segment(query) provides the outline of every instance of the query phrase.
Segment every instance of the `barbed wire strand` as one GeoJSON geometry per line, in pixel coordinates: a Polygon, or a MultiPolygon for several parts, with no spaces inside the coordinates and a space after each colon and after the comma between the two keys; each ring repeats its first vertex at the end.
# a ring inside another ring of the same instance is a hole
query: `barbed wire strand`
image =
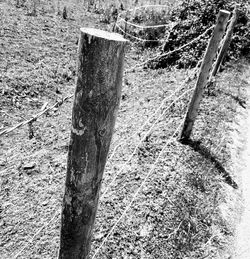
{"type": "Polygon", "coordinates": [[[141,67],[152,61],[154,61],[160,58],[162,58],[172,54],[179,51],[192,44],[199,40],[204,36],[212,29],[216,26],[214,25],[213,25],[207,29],[207,30],[197,37],[189,42],[174,50],[170,51],[166,53],[161,54],[147,60],[139,64],[138,64],[131,68],[126,70],[125,73],[132,72],[137,68],[141,67]]]}
{"type": "Polygon", "coordinates": [[[127,21],[124,19],[120,17],[118,21],[117,22],[121,21],[125,23],[134,27],[136,27],[142,29],[158,28],[164,27],[168,27],[170,25],[168,24],[154,25],[146,26],[138,25],[131,22],[127,21]]]}
{"type": "MultiPolygon", "coordinates": [[[[109,233],[105,238],[101,245],[97,250],[92,258],[93,259],[98,254],[100,250],[107,240],[108,238],[112,233],[115,228],[128,211],[148,178],[155,168],[155,167],[166,148],[171,142],[171,140],[166,143],[164,147],[159,154],[159,155],[148,174],[146,176],[144,180],[139,188],[133,197],[133,198],[121,216],[115,224],[109,233]]],[[[60,106],[67,100],[73,97],[73,95],[71,95],[64,98],[60,101],[58,101],[53,105],[52,106],[45,109],[30,119],[20,123],[13,127],[2,131],[1,133],[0,131],[0,136],[11,132],[20,127],[30,123],[30,122],[34,121],[42,115],[56,107],[60,106]]],[[[205,31],[205,32],[195,39],[179,48],[173,51],[171,51],[150,59],[134,67],[137,67],[142,66],[150,61],[152,61],[159,58],[164,57],[182,49],[189,45],[190,45],[199,39],[203,36],[210,30],[215,26],[212,26],[205,31]]],[[[24,246],[14,257],[14,259],[18,257],[29,245],[42,230],[49,225],[50,225],[57,215],[59,210],[56,210],[56,211],[53,216],[48,223],[43,225],[33,236],[29,242],[29,243],[24,246]]],[[[179,129],[182,124],[183,123],[181,123],[172,136],[174,136],[179,129]]],[[[135,68],[132,68],[125,72],[129,72],[135,68]]],[[[183,95],[190,91],[191,89],[187,91],[183,94],[183,95]]],[[[136,38],[142,41],[142,39],[135,37],[136,38]]],[[[148,26],[147,26],[146,28],[153,28],[148,26]]],[[[173,101],[170,106],[170,108],[173,103],[173,101]]],[[[156,124],[154,122],[153,126],[156,124]]],[[[149,41],[147,40],[143,40],[144,41],[149,41]]],[[[149,133],[152,130],[150,129],[149,133]]],[[[121,30],[120,26],[118,26],[121,30]]],[[[157,120],[158,121],[159,117],[157,120]]]]}
{"type": "Polygon", "coordinates": [[[123,141],[119,143],[119,144],[115,146],[111,154],[108,159],[110,160],[114,157],[115,153],[118,148],[119,147],[128,142],[128,140],[139,134],[143,129],[150,121],[162,108],[165,102],[171,98],[183,88],[188,82],[188,81],[193,80],[197,72],[197,67],[198,69],[199,62],[198,62],[196,67],[192,73],[185,79],[183,83],[168,96],[163,99],[161,103],[156,110],[152,115],[148,117],[144,124],[131,136],[130,136],[123,141]]]}
{"type": "MultiPolygon", "coordinates": [[[[13,259],[16,259],[30,244],[31,243],[32,243],[37,235],[41,233],[43,229],[50,225],[55,218],[58,214],[59,210],[57,209],[55,209],[55,212],[51,219],[50,219],[48,223],[45,224],[34,234],[30,240],[26,240],[29,242],[21,248],[17,254],[13,256],[13,259]]],[[[103,198],[103,197],[107,191],[108,189],[108,187],[102,195],[101,198],[103,198]]],[[[187,90],[189,91],[193,90],[191,89],[187,90]]],[[[113,184],[115,178],[112,181],[113,184]]],[[[186,90],[185,94],[187,92],[186,90]]],[[[162,113],[161,116],[163,115],[162,113]]],[[[145,136],[147,136],[146,134],[145,136]]]]}
{"type": "MultiPolygon", "coordinates": [[[[48,223],[45,224],[34,234],[30,240],[26,240],[28,243],[21,248],[17,254],[13,256],[13,259],[15,259],[30,245],[34,240],[37,235],[41,233],[43,229],[50,225],[55,218],[55,217],[59,214],[57,213],[61,211],[59,209],[55,209],[55,212],[51,219],[50,219],[48,223]]],[[[104,198],[103,197],[107,191],[109,189],[107,188],[100,198],[104,198]]],[[[114,178],[111,184],[114,182],[115,178],[114,178]]]]}
{"type": "MultiPolygon", "coordinates": [[[[171,106],[189,91],[193,90],[191,89],[189,90],[188,90],[183,94],[177,98],[165,109],[163,114],[160,115],[148,131],[139,142],[134,151],[129,158],[122,167],[123,169],[120,169],[116,176],[115,176],[111,182],[106,188],[102,195],[103,197],[107,192],[107,190],[111,187],[118,175],[122,173],[125,167],[135,154],[136,151],[139,147],[142,142],[150,133],[153,128],[157,122],[171,106]]],[[[140,133],[143,129],[150,121],[161,109],[166,101],[176,94],[177,92],[183,88],[188,81],[193,79],[195,76],[197,72],[197,70],[201,62],[198,62],[194,70],[174,92],[163,100],[158,108],[154,113],[154,114],[150,116],[138,131],[131,136],[133,137],[140,133]]],[[[109,157],[109,161],[113,158],[116,153],[116,150],[121,146],[127,143],[130,138],[131,140],[131,137],[129,137],[117,145],[113,150],[110,156],[109,157]]]]}
{"type": "MultiPolygon", "coordinates": [[[[127,21],[120,16],[124,13],[131,12],[135,12],[139,9],[143,9],[144,8],[146,9],[150,7],[156,7],[169,8],[170,6],[170,4],[166,5],[145,5],[133,8],[134,9],[128,9],[130,10],[119,13],[117,17],[117,22],[119,19],[128,24],[132,26],[137,27],[143,29],[153,28],[166,27],[170,25],[168,24],[154,25],[144,26],[138,25],[131,22],[127,21]]],[[[172,8],[174,7],[172,6],[171,6],[172,8]]]]}
{"type": "MultiPolygon", "coordinates": [[[[197,65],[193,72],[184,80],[183,84],[176,89],[172,94],[164,99],[159,107],[151,117],[152,118],[148,118],[148,119],[141,128],[142,130],[146,125],[146,124],[150,122],[150,121],[160,110],[167,99],[169,99],[177,93],[189,80],[194,78],[196,74],[196,68],[198,68],[199,63],[197,63],[197,65]]],[[[54,209],[56,210],[54,215],[52,217],[47,224],[45,224],[35,233],[30,241],[17,253],[13,259],[17,258],[22,252],[23,251],[27,248],[37,235],[41,233],[41,231],[49,225],[50,225],[52,221],[53,221],[60,211],[60,209],[54,209]]],[[[104,196],[108,189],[106,189],[104,193],[103,192],[102,197],[104,196]]],[[[67,99],[72,97],[73,95],[69,96],[68,95],[67,99]]],[[[111,159],[112,155],[111,156],[109,159],[111,159]]],[[[190,90],[192,90],[191,88],[190,90]]],[[[137,132],[136,134],[138,134],[137,132]]],[[[114,155],[114,152],[113,153],[114,155]]],[[[114,182],[114,179],[113,180],[114,182]]]]}
{"type": "MultiPolygon", "coordinates": [[[[0,136],[11,132],[20,127],[30,123],[31,122],[36,120],[36,119],[44,114],[49,111],[56,107],[58,107],[62,105],[65,101],[73,97],[73,95],[70,95],[64,98],[60,101],[58,101],[53,105],[49,107],[41,112],[35,115],[31,118],[28,120],[22,122],[18,124],[17,125],[10,128],[6,129],[1,132],[0,131],[0,136]]],[[[164,99],[161,105],[157,110],[158,111],[162,106],[167,99],[172,97],[177,91],[179,88],[180,90],[182,86],[181,86],[172,94],[164,99]]],[[[186,81],[192,79],[191,76],[189,76],[186,81]]],[[[193,73],[192,77],[194,77],[195,73],[193,73]]],[[[138,134],[137,131],[136,134],[138,134]]],[[[144,125],[145,126],[146,122],[144,125]]],[[[118,146],[120,145],[119,143],[118,146]]],[[[195,70],[194,72],[196,72],[195,70]]]]}
{"type": "MultiPolygon", "coordinates": [[[[165,57],[183,49],[184,48],[192,44],[197,41],[204,36],[213,28],[214,28],[214,25],[209,28],[202,34],[188,43],[187,43],[176,49],[149,59],[139,64],[138,64],[131,68],[124,71],[124,74],[131,72],[132,72],[137,68],[142,67],[148,63],[148,62],[153,61],[159,58],[165,57]]],[[[52,109],[58,106],[60,106],[67,100],[73,97],[73,95],[69,95],[61,100],[62,101],[57,101],[55,104],[41,112],[37,114],[31,118],[18,124],[17,125],[10,128],[4,130],[0,132],[0,136],[11,132],[18,128],[19,128],[34,121],[41,116],[52,109]]]]}
{"type": "MultiPolygon", "coordinates": [[[[159,160],[167,145],[172,142],[169,141],[162,150],[159,155],[148,174],[144,180],[142,184],[137,191],[134,196],[130,203],[125,210],[121,216],[115,224],[109,233],[105,238],[101,245],[97,250],[92,258],[93,259],[99,252],[102,247],[106,242],[108,238],[112,233],[115,228],[127,212],[136,198],[136,197],[148,178],[154,169],[159,160]]],[[[35,120],[42,115],[57,106],[61,106],[66,100],[73,97],[73,95],[71,95],[66,97],[61,101],[56,102],[55,104],[50,107],[39,113],[35,116],[30,119],[11,128],[11,129],[0,132],[0,136],[6,133],[8,133],[18,128],[35,120]]],[[[18,257],[24,249],[26,249],[29,245],[40,232],[46,227],[51,224],[51,223],[55,218],[57,215],[59,210],[56,210],[56,211],[53,216],[48,223],[41,227],[33,236],[31,240],[29,240],[29,243],[24,246],[14,257],[14,259],[18,257]]],[[[169,54],[171,53],[166,53],[163,55],[161,55],[161,57],[169,54]]],[[[206,32],[212,28],[213,27],[212,25],[206,32]]],[[[177,132],[178,131],[180,126],[179,126],[175,132],[177,132]]],[[[191,44],[195,41],[193,41],[188,44],[191,44]]],[[[203,35],[200,35],[196,40],[200,37],[203,35]]],[[[188,92],[192,90],[193,89],[191,89],[187,91],[188,92]]],[[[170,108],[173,103],[173,101],[170,106],[170,108]]],[[[184,48],[187,44],[183,46],[184,48]]],[[[159,58],[160,56],[156,57],[159,58]]],[[[183,95],[187,93],[185,92],[185,93],[183,95]]],[[[197,66],[198,68],[198,63],[197,66]]]]}
{"type": "Polygon", "coordinates": [[[10,128],[6,129],[1,132],[0,131],[0,136],[11,132],[22,126],[26,125],[32,122],[37,120],[37,118],[38,118],[49,111],[56,107],[58,107],[62,105],[65,101],[73,97],[73,95],[71,95],[64,97],[62,100],[58,101],[53,105],[45,109],[31,118],[16,125],[10,128]]]}
{"type": "MultiPolygon", "coordinates": [[[[141,189],[144,185],[146,181],[154,169],[160,158],[160,157],[165,150],[166,148],[172,141],[169,143],[167,142],[164,147],[159,154],[155,162],[151,168],[150,172],[146,175],[146,177],[137,191],[133,197],[129,205],[127,206],[122,214],[115,224],[113,226],[99,247],[96,251],[92,258],[93,259],[96,257],[100,250],[106,242],[111,234],[130,208],[136,197],[139,193],[141,189]]],[[[224,143],[225,137],[223,137],[217,146],[216,145],[215,151],[220,150],[222,149],[221,145],[224,143]]],[[[180,127],[183,125],[185,118],[184,119],[179,125],[177,129],[171,138],[178,132],[180,127]]],[[[209,173],[213,168],[213,164],[208,171],[209,173]]],[[[173,142],[175,140],[174,138],[173,142]]]]}
{"type": "Polygon", "coordinates": [[[176,140],[175,135],[176,135],[183,124],[184,122],[184,120],[182,120],[182,121],[171,136],[162,149],[159,154],[154,163],[144,179],[140,186],[134,194],[131,201],[130,202],[126,207],[122,214],[121,215],[110,230],[109,232],[104,239],[101,244],[95,252],[93,256],[92,255],[92,259],[96,258],[96,257],[101,249],[113,232],[116,227],[126,214],[127,212],[131,207],[133,203],[137,197],[142,188],[145,184],[149,177],[151,175],[162,156],[165,150],[169,144],[176,140]]]}
{"type": "Polygon", "coordinates": [[[155,40],[151,40],[143,39],[133,35],[132,34],[127,32],[121,28],[117,23],[116,26],[121,32],[122,32],[130,37],[142,42],[163,42],[167,41],[163,39],[155,40]]]}
{"type": "Polygon", "coordinates": [[[173,104],[175,103],[188,93],[194,89],[195,88],[193,88],[186,91],[177,98],[172,102],[171,103],[165,110],[164,108],[164,112],[161,114],[160,115],[151,126],[150,128],[144,135],[140,140],[139,142],[134,149],[129,158],[123,165],[118,172],[113,178],[112,180],[106,188],[104,192],[103,192],[101,196],[104,197],[107,192],[111,186],[112,186],[116,179],[125,169],[128,164],[136,153],[138,148],[139,148],[142,143],[150,133],[155,126],[163,115],[167,112],[166,111],[170,109],[173,104]]]}
{"type": "MultiPolygon", "coordinates": [[[[34,116],[30,119],[19,124],[9,129],[3,130],[5,131],[0,132],[0,136],[4,134],[8,133],[18,128],[35,120],[39,117],[41,116],[52,109],[58,106],[60,106],[67,100],[73,97],[73,95],[69,95],[61,100],[62,101],[57,101],[55,104],[50,107],[46,108],[46,109],[34,116]]],[[[53,216],[47,224],[45,224],[37,231],[29,242],[29,243],[24,246],[15,256],[14,258],[18,258],[16,257],[19,256],[23,250],[27,248],[32,241],[33,243],[34,238],[46,227],[52,222],[57,215],[59,210],[57,210],[53,216]]],[[[209,31],[213,26],[208,29],[208,30],[198,37],[199,38],[209,31]]],[[[165,56],[171,53],[166,53],[165,53],[164,57],[165,56]]],[[[186,81],[190,80],[190,76],[186,81]]],[[[191,43],[191,42],[189,43],[190,45],[191,43]]],[[[120,221],[122,219],[121,217],[120,221]]],[[[198,68],[198,63],[197,66],[198,68]]],[[[131,205],[133,202],[132,200],[132,202],[131,205]]],[[[117,225],[119,222],[116,224],[117,225]]],[[[193,42],[195,41],[191,41],[193,42]]],[[[174,52],[170,52],[172,53],[174,52]]],[[[144,61],[143,63],[145,63],[144,61]]],[[[180,88],[181,90],[181,87],[180,88]]],[[[179,130],[179,127],[178,128],[179,130]]]]}

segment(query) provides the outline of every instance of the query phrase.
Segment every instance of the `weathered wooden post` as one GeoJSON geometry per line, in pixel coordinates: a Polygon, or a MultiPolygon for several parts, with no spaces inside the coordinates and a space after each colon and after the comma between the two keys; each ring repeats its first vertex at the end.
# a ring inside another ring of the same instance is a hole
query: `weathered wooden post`
{"type": "Polygon", "coordinates": [[[219,53],[216,61],[212,71],[211,76],[212,77],[216,75],[220,67],[222,62],[230,45],[233,33],[234,28],[237,22],[238,17],[239,13],[239,5],[237,4],[234,9],[232,17],[226,33],[225,37],[223,41],[223,44],[219,53]]]}
{"type": "Polygon", "coordinates": [[[83,259],[87,258],[90,250],[91,237],[97,210],[99,195],[103,173],[109,149],[115,123],[116,115],[120,101],[125,47],[127,42],[121,35],[90,28],[81,28],[81,32],[78,50],[78,64],[76,88],[72,114],[72,125],[68,156],[66,183],[65,192],[63,202],[61,225],[61,236],[59,254],[59,259],[83,259]]]}
{"type": "Polygon", "coordinates": [[[183,128],[181,133],[180,140],[182,142],[189,141],[190,137],[194,123],[198,113],[199,106],[204,90],[209,78],[209,73],[211,70],[213,61],[214,61],[218,48],[222,38],[225,31],[230,12],[224,10],[220,10],[218,16],[216,25],[212,36],[208,44],[204,58],[201,66],[199,75],[196,84],[195,90],[190,103],[188,109],[185,119],[183,128]]]}

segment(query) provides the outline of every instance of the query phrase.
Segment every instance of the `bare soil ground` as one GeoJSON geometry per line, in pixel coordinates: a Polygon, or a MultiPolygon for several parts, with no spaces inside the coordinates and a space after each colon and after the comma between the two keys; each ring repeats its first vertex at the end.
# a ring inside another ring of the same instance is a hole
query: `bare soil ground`
{"type": "MultiPolygon", "coordinates": [[[[126,215],[117,226],[101,249],[96,258],[141,258],[146,259],[161,258],[228,258],[232,252],[235,230],[235,222],[238,217],[240,190],[240,176],[233,169],[231,151],[233,123],[239,109],[245,109],[245,88],[247,84],[243,73],[248,64],[240,62],[224,70],[206,92],[202,103],[199,117],[195,125],[193,137],[194,141],[188,145],[183,145],[174,139],[176,130],[181,125],[191,93],[190,91],[173,104],[172,102],[179,96],[194,86],[194,81],[182,84],[192,71],[171,69],[141,70],[125,73],[121,103],[110,153],[120,144],[112,158],[108,160],[104,177],[101,200],[96,221],[91,256],[95,253],[113,225],[131,201],[132,197],[152,168],[154,169],[126,215]],[[153,115],[164,99],[172,94],[179,86],[180,90],[166,101],[163,107],[150,121],[150,125],[159,117],[158,122],[145,140],[141,141],[144,134],[149,130],[150,126],[141,127],[149,116],[153,115]],[[156,165],[155,162],[165,143],[169,143],[156,165]],[[139,144],[131,160],[126,162],[139,144]],[[115,177],[113,184],[109,185],[115,177]]],[[[0,137],[0,258],[56,258],[59,242],[61,201],[63,194],[71,116],[71,99],[61,106],[50,111],[32,124],[34,133],[32,139],[28,125],[0,137]]],[[[93,27],[109,29],[108,25],[100,24],[98,15],[81,10],[77,6],[71,5],[68,20],[64,20],[50,11],[51,6],[45,4],[43,9],[39,9],[37,16],[30,16],[26,8],[17,8],[12,4],[1,0],[0,5],[1,18],[0,41],[1,46],[0,79],[0,131],[37,114],[46,102],[50,104],[74,92],[74,84],[76,68],[77,41],[80,27],[93,27]]],[[[126,56],[126,69],[155,54],[150,51],[143,52],[131,45],[126,56]]]]}

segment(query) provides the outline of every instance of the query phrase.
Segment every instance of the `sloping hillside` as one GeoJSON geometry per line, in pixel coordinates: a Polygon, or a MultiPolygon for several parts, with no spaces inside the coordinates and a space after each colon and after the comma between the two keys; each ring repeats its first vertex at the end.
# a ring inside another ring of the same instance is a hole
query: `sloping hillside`
{"type": "MultiPolygon", "coordinates": [[[[241,177],[238,171],[234,170],[235,156],[231,153],[235,128],[234,121],[240,111],[245,112],[246,90],[248,83],[244,74],[248,64],[245,60],[229,64],[205,93],[192,137],[193,141],[186,145],[179,143],[177,138],[196,80],[187,80],[195,70],[170,68],[156,70],[148,69],[137,69],[127,72],[132,67],[156,55],[156,50],[137,48],[136,44],[132,44],[127,51],[121,104],[116,124],[110,152],[103,181],[102,193],[94,233],[91,257],[98,251],[96,258],[141,258],[146,259],[161,258],[228,258],[233,252],[236,225],[241,207],[239,203],[241,191],[241,177]],[[110,231],[133,198],[134,200],[127,212],[111,234],[110,231]],[[136,197],[134,196],[146,177],[147,180],[136,197]],[[100,246],[107,236],[107,240],[99,251],[100,246]]],[[[56,258],[59,244],[60,224],[60,213],[65,179],[68,144],[70,130],[72,98],[54,108],[32,123],[0,136],[0,258],[56,258]]],[[[36,16],[32,15],[30,6],[15,7],[14,1],[1,1],[0,58],[0,132],[30,118],[61,99],[74,93],[74,85],[76,70],[77,43],[80,27],[94,27],[110,30],[113,24],[100,23],[101,15],[90,11],[72,1],[67,4],[68,16],[66,20],[60,15],[56,15],[52,5],[44,1],[37,8],[36,16]]]]}

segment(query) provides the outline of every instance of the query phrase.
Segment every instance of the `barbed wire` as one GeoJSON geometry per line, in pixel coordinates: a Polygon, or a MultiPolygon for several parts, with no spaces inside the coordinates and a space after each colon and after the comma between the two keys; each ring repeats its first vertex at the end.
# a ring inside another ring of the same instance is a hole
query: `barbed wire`
{"type": "Polygon", "coordinates": [[[101,196],[104,197],[108,190],[113,184],[118,176],[123,172],[128,164],[136,153],[138,148],[139,148],[142,143],[150,133],[155,126],[158,122],[160,119],[160,118],[164,116],[167,110],[169,110],[172,106],[174,104],[180,99],[188,93],[193,90],[193,88],[186,91],[180,96],[173,101],[164,111],[164,113],[160,114],[153,124],[152,124],[150,128],[144,135],[140,140],[139,142],[134,149],[129,158],[123,165],[116,175],[114,177],[110,183],[106,188],[104,192],[103,192],[101,196]]]}
{"type": "Polygon", "coordinates": [[[132,34],[127,32],[121,28],[118,24],[114,25],[122,32],[130,37],[142,42],[164,42],[167,40],[163,39],[155,40],[151,40],[143,39],[133,35],[132,34]]]}
{"type": "Polygon", "coordinates": [[[179,51],[192,44],[199,40],[206,35],[209,31],[215,27],[215,25],[210,26],[207,30],[197,37],[189,42],[174,50],[170,51],[166,53],[160,54],[141,63],[136,65],[135,66],[131,68],[126,70],[125,73],[132,72],[137,68],[142,67],[152,61],[154,61],[161,58],[165,57],[179,51]]]}
{"type": "MultiPolygon", "coordinates": [[[[48,223],[44,224],[32,237],[30,240],[27,240],[28,243],[21,248],[17,253],[18,254],[13,255],[13,259],[15,259],[33,242],[36,236],[40,234],[45,228],[49,226],[52,222],[58,215],[61,209],[55,208],[55,212],[51,218],[48,223]]],[[[142,130],[150,121],[160,110],[163,106],[165,102],[173,96],[180,90],[182,89],[185,84],[190,78],[195,76],[196,72],[195,69],[192,74],[186,78],[181,86],[180,86],[169,96],[164,99],[158,108],[152,116],[150,116],[140,129],[142,130]]],[[[188,89],[190,90],[185,91],[182,95],[178,97],[165,109],[163,114],[160,115],[150,129],[141,140],[140,143],[142,142],[144,138],[148,135],[155,125],[160,118],[162,116],[163,116],[166,111],[170,107],[178,100],[183,96],[192,90],[193,89],[188,89]]],[[[118,174],[112,180],[112,181],[101,196],[100,199],[102,199],[105,195],[110,187],[114,182],[115,179],[117,178],[118,174]]],[[[119,145],[115,147],[113,152],[109,158],[109,161],[113,156],[117,148],[120,144],[119,145]]],[[[133,157],[135,151],[134,151],[130,157],[132,158],[132,155],[133,157]]],[[[137,131],[134,135],[138,134],[138,131],[137,131]]],[[[137,148],[138,148],[140,144],[139,144],[137,148]]],[[[128,162],[129,161],[125,162],[128,163],[128,162]]],[[[125,167],[125,166],[126,165],[122,166],[125,167]]]]}
{"type": "Polygon", "coordinates": [[[143,181],[140,186],[134,194],[131,201],[130,202],[126,207],[122,214],[121,215],[110,230],[92,257],[92,259],[96,258],[96,257],[105,243],[106,243],[109,237],[110,237],[114,230],[126,214],[127,212],[131,207],[133,203],[137,197],[142,188],[145,184],[149,177],[151,175],[159,161],[160,161],[161,157],[169,144],[176,140],[175,136],[183,124],[184,122],[184,120],[181,121],[181,122],[169,139],[165,144],[164,146],[158,155],[158,156],[155,161],[152,165],[151,168],[145,177],[143,181]]]}
{"type": "Polygon", "coordinates": [[[60,107],[64,102],[73,97],[73,95],[70,95],[63,98],[61,99],[63,100],[58,101],[53,105],[47,108],[46,108],[42,111],[31,118],[20,123],[10,128],[4,130],[0,132],[0,136],[4,135],[5,134],[9,133],[22,126],[26,125],[35,121],[41,116],[46,113],[53,109],[53,108],[60,107]]]}
{"type": "Polygon", "coordinates": [[[149,116],[145,122],[133,135],[128,137],[128,138],[116,145],[111,154],[109,157],[109,160],[111,160],[116,153],[117,148],[125,143],[125,145],[128,141],[130,139],[139,134],[143,129],[150,121],[162,108],[165,102],[171,98],[177,93],[191,80],[193,80],[196,75],[198,66],[199,66],[200,62],[198,62],[196,67],[192,73],[185,79],[183,83],[168,96],[164,98],[158,107],[153,114],[149,116]]]}
{"type": "MultiPolygon", "coordinates": [[[[96,258],[96,257],[108,239],[112,234],[114,230],[127,213],[129,211],[144,185],[145,185],[150,175],[152,174],[161,158],[167,147],[171,143],[176,140],[175,136],[184,122],[182,121],[166,143],[164,145],[158,156],[141,184],[133,196],[132,199],[116,222],[105,237],[101,244],[95,252],[92,259],[96,258]]],[[[0,132],[0,136],[11,132],[18,128],[33,122],[37,120],[41,116],[56,107],[60,107],[64,102],[73,97],[73,95],[69,95],[60,101],[58,101],[53,105],[43,110],[31,118],[18,124],[15,126],[4,130],[0,132]]],[[[165,57],[174,53],[192,44],[197,41],[202,37],[206,35],[214,26],[211,26],[202,34],[196,38],[180,47],[174,50],[167,53],[162,54],[138,64],[134,67],[125,71],[127,73],[134,70],[135,68],[143,66],[149,62],[161,58],[165,57]]],[[[188,93],[194,89],[189,89],[182,94],[173,101],[164,111],[155,121],[150,128],[142,138],[130,157],[130,159],[125,163],[129,163],[138,148],[143,141],[150,133],[156,124],[165,113],[171,106],[188,93]]],[[[57,208],[55,212],[49,221],[49,222],[43,225],[32,237],[25,246],[20,249],[17,254],[14,255],[13,259],[15,259],[34,241],[35,237],[41,233],[44,229],[50,225],[57,216],[59,211],[57,208]]],[[[163,42],[166,40],[148,40],[142,39],[126,32],[118,25],[116,25],[121,31],[134,38],[141,41],[148,42],[163,42]]],[[[121,18],[124,21],[133,26],[145,29],[146,28],[151,28],[166,27],[166,25],[148,26],[141,26],[130,23],[121,18]]],[[[125,166],[123,166],[122,170],[114,177],[110,184],[107,188],[102,195],[102,198],[106,194],[108,189],[113,183],[119,174],[124,170],[125,166]]],[[[166,97],[160,106],[157,110],[159,112],[162,107],[166,101],[166,97]]],[[[169,99],[177,93],[175,90],[174,93],[167,97],[169,99]]],[[[119,145],[115,147],[112,155],[110,156],[110,160],[116,149],[119,145]]],[[[148,122],[158,113],[156,111],[153,116],[150,118],[148,122]]],[[[177,88],[180,90],[183,86],[177,88]]],[[[148,124],[144,124],[144,128],[145,126],[148,124]]]]}
{"type": "MultiPolygon", "coordinates": [[[[73,95],[69,95],[61,100],[62,101],[58,101],[53,105],[45,109],[30,119],[22,122],[13,127],[6,129],[1,132],[0,131],[0,136],[11,132],[20,127],[30,123],[34,121],[41,116],[47,112],[53,109],[53,108],[61,106],[65,101],[73,97],[73,95]]],[[[170,142],[171,141],[169,141],[162,150],[159,155],[148,174],[144,180],[142,184],[138,190],[135,194],[130,204],[119,219],[119,221],[115,224],[111,230],[111,231],[104,241],[102,245],[103,246],[107,239],[112,233],[115,228],[119,222],[127,212],[134,201],[140,190],[145,183],[149,176],[151,174],[159,160],[166,147],[170,142]]],[[[33,236],[24,247],[20,249],[18,253],[13,258],[17,258],[34,240],[37,235],[41,233],[41,231],[51,224],[51,223],[55,218],[58,214],[59,209],[56,209],[56,211],[48,223],[44,224],[33,236]]],[[[167,98],[171,98],[173,96],[177,93],[177,90],[180,90],[186,82],[190,80],[191,77],[189,76],[180,87],[169,96],[165,98],[161,105],[158,108],[154,114],[151,118],[148,118],[147,123],[153,118],[162,107],[164,104],[167,98]]],[[[164,114],[171,105],[177,101],[183,96],[192,90],[191,88],[184,93],[180,96],[175,99],[164,111],[164,114]]],[[[161,117],[163,114],[161,114],[156,120],[147,133],[149,134],[150,132],[161,117]]],[[[164,53],[164,55],[157,56],[156,58],[162,57],[171,54],[176,51],[180,50],[181,48],[177,49],[168,53],[164,53]]],[[[195,40],[194,40],[188,44],[185,44],[184,47],[190,44],[191,44],[201,37],[210,30],[213,26],[206,31],[206,32],[201,35],[195,40]]],[[[104,191],[103,196],[104,196],[110,186],[104,191]]],[[[171,135],[174,136],[177,131],[179,130],[180,126],[176,129],[175,134],[171,135]]],[[[116,174],[116,177],[112,180],[111,185],[114,181],[117,176],[116,174]]],[[[101,247],[97,250],[96,255],[101,248],[101,247]]],[[[143,137],[140,141],[140,144],[143,140],[143,137]]],[[[194,71],[193,76],[197,73],[194,71]]],[[[128,72],[131,70],[128,70],[124,72],[128,72]]],[[[144,138],[147,136],[145,134],[144,138]]],[[[143,125],[146,126],[146,123],[143,125]]],[[[140,66],[143,64],[139,64],[140,66]]],[[[111,155],[110,160],[112,156],[113,155],[111,155]]],[[[115,147],[114,152],[116,149],[115,147]]],[[[145,64],[145,62],[142,63],[145,64]]]]}
{"type": "Polygon", "coordinates": [[[134,27],[136,27],[142,29],[158,28],[164,27],[168,27],[169,25],[169,24],[153,25],[144,26],[135,24],[135,23],[130,22],[120,17],[118,22],[121,21],[125,23],[134,27]]]}
{"type": "MultiPolygon", "coordinates": [[[[214,24],[213,26],[209,27],[206,31],[196,38],[176,49],[156,56],[156,57],[151,58],[141,63],[137,64],[133,67],[124,71],[124,74],[131,72],[132,72],[137,68],[142,67],[151,61],[153,61],[163,57],[165,57],[183,49],[184,48],[192,44],[197,41],[204,36],[213,28],[214,28],[214,24]]],[[[73,95],[69,95],[61,100],[62,101],[57,101],[55,104],[39,113],[35,115],[31,118],[16,125],[10,128],[4,130],[0,132],[0,136],[11,132],[18,128],[33,122],[38,118],[47,112],[53,109],[53,108],[61,106],[65,101],[73,97],[73,95]]]]}
{"type": "MultiPolygon", "coordinates": [[[[162,155],[166,148],[171,142],[175,140],[175,139],[171,141],[170,141],[165,144],[163,148],[160,152],[155,162],[151,168],[149,172],[146,176],[142,183],[138,189],[135,193],[131,201],[127,206],[120,217],[118,219],[113,226],[104,239],[101,244],[95,252],[91,259],[97,258],[96,257],[101,249],[113,232],[116,227],[126,214],[127,212],[131,207],[134,201],[142,188],[153,171],[155,169],[156,165],[160,159],[161,155],[162,155]]],[[[214,152],[217,152],[222,149],[221,145],[224,143],[225,137],[223,137],[217,145],[214,152]]],[[[185,118],[184,118],[177,128],[176,130],[170,139],[174,137],[179,130],[179,128],[183,125],[185,118]]],[[[210,173],[213,168],[213,164],[208,171],[210,173]]]]}
{"type": "MultiPolygon", "coordinates": [[[[198,68],[201,64],[201,60],[200,60],[193,71],[175,91],[165,98],[164,99],[161,103],[157,109],[145,122],[139,129],[139,130],[135,132],[132,136],[130,136],[122,142],[117,145],[116,145],[108,159],[109,161],[113,158],[116,153],[116,150],[121,146],[127,143],[129,139],[130,139],[139,134],[148,123],[149,125],[150,120],[161,110],[164,104],[167,100],[171,98],[185,86],[189,81],[194,79],[197,73],[198,68]]],[[[128,164],[129,160],[131,160],[133,156],[143,140],[149,135],[152,129],[157,122],[163,114],[161,114],[154,123],[151,127],[150,129],[140,141],[134,151],[131,155],[129,159],[127,160],[123,166],[124,167],[128,164]]],[[[166,109],[165,107],[164,113],[177,101],[188,92],[192,90],[191,88],[190,90],[188,90],[183,94],[175,99],[166,109]]],[[[114,178],[111,183],[109,185],[105,190],[102,195],[103,197],[107,192],[107,191],[114,182],[114,178]]],[[[121,173],[122,173],[122,170],[120,170],[116,177],[121,173]]]]}

